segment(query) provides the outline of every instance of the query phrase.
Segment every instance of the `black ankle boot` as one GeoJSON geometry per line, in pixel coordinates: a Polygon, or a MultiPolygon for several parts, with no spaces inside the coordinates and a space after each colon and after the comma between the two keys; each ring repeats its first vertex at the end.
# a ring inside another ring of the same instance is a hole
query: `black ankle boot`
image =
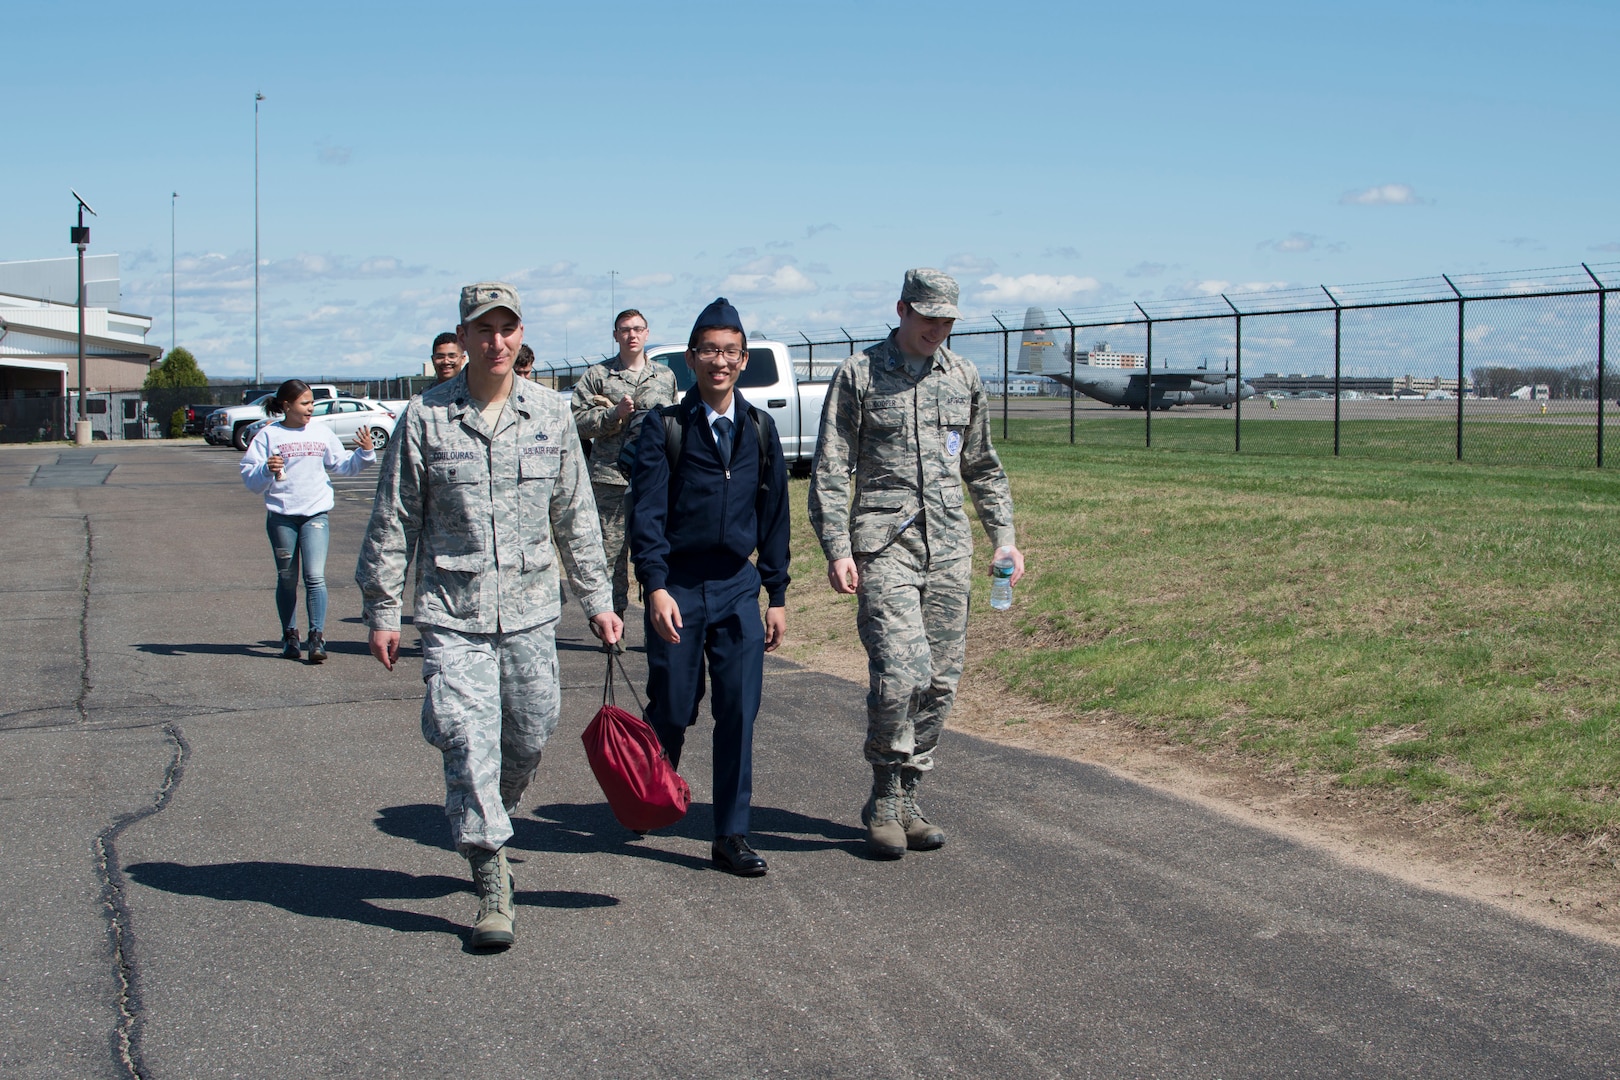
{"type": "Polygon", "coordinates": [[[312,631],[308,637],[309,662],[313,664],[323,663],[327,658],[327,654],[324,641],[324,634],[320,631],[312,631]]]}
{"type": "Polygon", "coordinates": [[[297,660],[301,658],[301,653],[298,632],[294,629],[288,629],[284,631],[282,658],[297,660]]]}

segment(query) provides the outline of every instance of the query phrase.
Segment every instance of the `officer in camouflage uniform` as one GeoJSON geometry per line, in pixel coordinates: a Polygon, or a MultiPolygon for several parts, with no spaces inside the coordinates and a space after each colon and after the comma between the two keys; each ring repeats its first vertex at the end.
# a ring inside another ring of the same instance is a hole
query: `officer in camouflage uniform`
{"type": "Polygon", "coordinates": [[[482,283],[462,289],[458,338],[470,357],[462,371],[411,401],[401,415],[384,458],[373,510],[356,572],[373,654],[391,671],[397,658],[407,552],[416,549],[421,563],[413,616],[423,647],[423,734],[443,754],[447,813],[455,846],[469,860],[480,905],[471,940],[473,947],[505,947],[513,942],[512,881],[503,846],[513,833],[509,817],[536,771],[544,744],[558,723],[560,690],[554,636],[561,605],[553,542],[597,637],[612,644],[623,626],[614,612],[586,465],[569,411],[555,395],[511,373],[523,332],[517,292],[504,283],[482,283]]]}
{"type": "Polygon", "coordinates": [[[623,447],[646,412],[676,403],[678,393],[675,375],[667,365],[648,361],[645,355],[648,327],[646,318],[636,309],[626,309],[615,318],[614,335],[620,351],[613,360],[590,367],[574,388],[572,409],[580,437],[592,441],[590,471],[607,557],[613,568],[613,610],[622,618],[628,606],[629,578],[626,536],[625,499],[628,481],[617,465],[623,447]]]}
{"type": "Polygon", "coordinates": [[[944,832],[926,819],[916,800],[921,777],[934,766],[933,753],[953,702],[964,659],[973,540],[964,508],[963,482],[993,546],[1011,553],[1015,581],[1023,574],[1023,557],[1015,545],[1010,485],[991,442],[983,384],[974,365],[943,346],[958,315],[956,281],[936,269],[907,271],[897,309],[901,324],[885,341],[844,361],[833,380],[824,406],[809,498],[810,520],[829,562],[828,577],[835,592],[859,594],[857,628],[869,659],[868,728],[864,754],[874,770],[873,788],[862,815],[870,851],[891,858],[944,845],[944,832]]]}

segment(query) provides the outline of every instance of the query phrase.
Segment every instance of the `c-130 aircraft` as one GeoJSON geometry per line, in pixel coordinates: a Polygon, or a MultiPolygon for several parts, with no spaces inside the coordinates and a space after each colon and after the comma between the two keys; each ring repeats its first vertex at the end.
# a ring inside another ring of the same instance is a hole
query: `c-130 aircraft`
{"type": "MultiPolygon", "coordinates": [[[[1074,364],[1073,389],[1112,406],[1141,410],[1149,405],[1149,380],[1145,369],[1133,366],[1142,360],[1129,354],[1110,353],[1105,343],[1084,354],[1087,361],[1074,364]],[[1105,357],[1130,366],[1099,365],[1089,362],[1092,357],[1105,357]]],[[[1255,397],[1256,389],[1229,372],[1204,369],[1155,368],[1151,377],[1151,407],[1158,412],[1179,405],[1205,405],[1231,408],[1234,402],[1255,397]]],[[[1027,309],[1016,371],[1043,376],[1065,386],[1070,386],[1068,344],[1057,341],[1042,309],[1033,306],[1027,309]]]]}

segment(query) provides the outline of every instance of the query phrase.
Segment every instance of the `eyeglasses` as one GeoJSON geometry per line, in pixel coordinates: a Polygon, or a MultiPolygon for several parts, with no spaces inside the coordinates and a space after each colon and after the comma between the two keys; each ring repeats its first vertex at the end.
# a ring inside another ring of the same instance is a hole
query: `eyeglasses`
{"type": "Polygon", "coordinates": [[[704,346],[695,350],[698,357],[704,361],[712,362],[719,358],[723,358],[729,363],[736,363],[746,355],[746,350],[735,346],[728,347],[723,349],[715,346],[704,346]]]}
{"type": "Polygon", "coordinates": [[[623,326],[616,328],[616,332],[634,335],[646,334],[648,331],[648,326],[623,326]]]}

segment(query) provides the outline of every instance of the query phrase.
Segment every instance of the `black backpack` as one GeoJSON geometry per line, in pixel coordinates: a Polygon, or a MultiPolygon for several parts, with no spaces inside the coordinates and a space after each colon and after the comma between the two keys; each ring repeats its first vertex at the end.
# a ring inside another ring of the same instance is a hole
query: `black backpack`
{"type": "MultiPolygon", "coordinates": [[[[774,472],[776,442],[767,436],[763,411],[750,407],[748,411],[754,427],[759,454],[759,496],[768,493],[774,472]]],[[[664,425],[664,439],[671,481],[676,474],[683,447],[684,426],[680,420],[685,407],[682,403],[658,409],[664,425]]],[[[619,472],[629,481],[633,469],[636,444],[640,436],[640,427],[650,415],[650,411],[636,415],[632,423],[616,463],[619,472]]]]}

